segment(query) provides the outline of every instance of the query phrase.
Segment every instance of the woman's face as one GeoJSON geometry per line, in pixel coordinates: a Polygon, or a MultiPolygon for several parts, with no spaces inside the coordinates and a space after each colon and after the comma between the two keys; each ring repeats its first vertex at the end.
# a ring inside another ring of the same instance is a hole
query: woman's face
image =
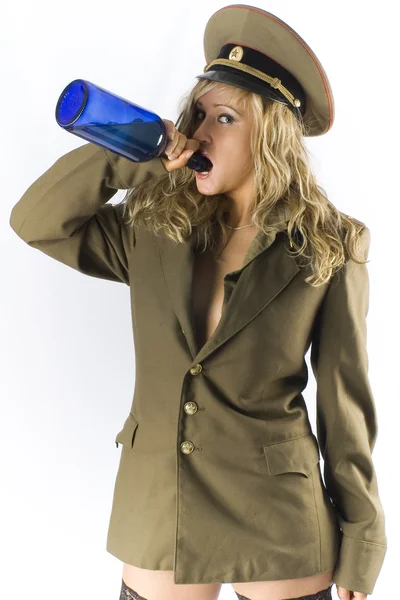
{"type": "Polygon", "coordinates": [[[234,106],[230,98],[231,94],[228,90],[221,88],[214,88],[202,96],[195,105],[193,114],[194,130],[193,138],[201,144],[199,150],[203,150],[209,154],[213,167],[208,176],[204,180],[196,172],[196,179],[198,190],[203,194],[224,194],[231,199],[239,201],[252,199],[253,189],[253,168],[250,143],[250,138],[253,121],[252,116],[244,113],[242,108],[234,106]],[[219,103],[223,106],[213,106],[219,103]]]}

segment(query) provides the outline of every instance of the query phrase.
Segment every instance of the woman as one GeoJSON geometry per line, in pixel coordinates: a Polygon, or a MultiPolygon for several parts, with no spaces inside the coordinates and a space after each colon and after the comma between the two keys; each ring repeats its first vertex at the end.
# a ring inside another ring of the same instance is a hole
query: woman
{"type": "Polygon", "coordinates": [[[176,125],[165,119],[169,138],[165,157],[140,166],[88,144],[64,156],[27,191],[13,210],[11,226],[27,243],[83,273],[130,284],[137,367],[135,401],[116,442],[123,445],[106,548],[124,562],[120,600],[216,600],[223,582],[231,583],[239,600],[330,600],[333,581],[342,600],[364,600],[375,584],[386,550],[384,522],[371,455],[376,436],[376,414],[367,376],[365,321],[368,299],[367,258],[369,243],[369,228],[337,210],[318,186],[310,168],[303,136],[324,134],[333,123],[333,98],[327,78],[316,56],[300,37],[276,16],[252,7],[237,5],[218,10],[208,22],[204,38],[207,68],[186,100],[176,125]],[[301,392],[307,383],[304,356],[312,341],[311,360],[317,383],[317,441],[311,430],[301,392]],[[214,165],[208,174],[198,174],[187,168],[188,152],[200,149],[214,165]],[[114,188],[130,190],[121,205],[105,205],[114,188]],[[324,457],[326,488],[319,472],[319,451],[324,457]]]}

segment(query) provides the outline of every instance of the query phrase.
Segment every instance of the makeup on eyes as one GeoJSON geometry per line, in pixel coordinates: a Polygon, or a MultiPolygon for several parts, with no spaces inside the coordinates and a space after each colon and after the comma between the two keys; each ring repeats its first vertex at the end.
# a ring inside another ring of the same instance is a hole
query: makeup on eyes
{"type": "MultiPolygon", "coordinates": [[[[234,123],[235,121],[234,117],[231,115],[227,113],[221,113],[218,118],[226,117],[229,119],[231,123],[234,123]]],[[[204,112],[205,113],[204,109],[203,109],[199,107],[195,107],[194,110],[194,114],[197,118],[198,113],[200,112],[204,112]]],[[[226,122],[225,124],[227,124],[226,122]]]]}
{"type": "MultiPolygon", "coordinates": [[[[242,116],[241,113],[231,106],[230,105],[218,104],[213,104],[212,107],[214,108],[219,107],[223,107],[228,108],[232,110],[238,114],[238,115],[242,116]]],[[[202,108],[202,103],[199,101],[197,101],[196,105],[195,103],[195,108],[199,108],[198,107],[202,108]]]]}

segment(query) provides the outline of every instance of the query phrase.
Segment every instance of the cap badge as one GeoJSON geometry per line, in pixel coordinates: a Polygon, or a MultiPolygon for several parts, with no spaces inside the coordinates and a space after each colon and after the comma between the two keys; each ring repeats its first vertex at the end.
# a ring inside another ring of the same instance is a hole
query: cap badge
{"type": "Polygon", "coordinates": [[[235,46],[231,51],[229,55],[229,60],[240,61],[241,61],[244,52],[242,47],[240,46],[235,46]]]}

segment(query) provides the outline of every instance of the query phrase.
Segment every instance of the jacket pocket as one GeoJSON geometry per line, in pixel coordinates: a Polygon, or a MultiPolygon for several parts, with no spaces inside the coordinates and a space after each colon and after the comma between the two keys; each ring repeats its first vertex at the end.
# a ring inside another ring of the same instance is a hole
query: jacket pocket
{"type": "Polygon", "coordinates": [[[138,426],[138,422],[130,413],[127,418],[121,431],[117,435],[115,439],[116,447],[118,447],[118,443],[121,443],[125,447],[130,449],[133,447],[136,430],[138,426]]]}
{"type": "Polygon", "coordinates": [[[320,461],[320,452],[317,440],[313,432],[299,437],[262,446],[270,475],[276,475],[288,472],[298,472],[309,478],[314,467],[320,461]]]}

